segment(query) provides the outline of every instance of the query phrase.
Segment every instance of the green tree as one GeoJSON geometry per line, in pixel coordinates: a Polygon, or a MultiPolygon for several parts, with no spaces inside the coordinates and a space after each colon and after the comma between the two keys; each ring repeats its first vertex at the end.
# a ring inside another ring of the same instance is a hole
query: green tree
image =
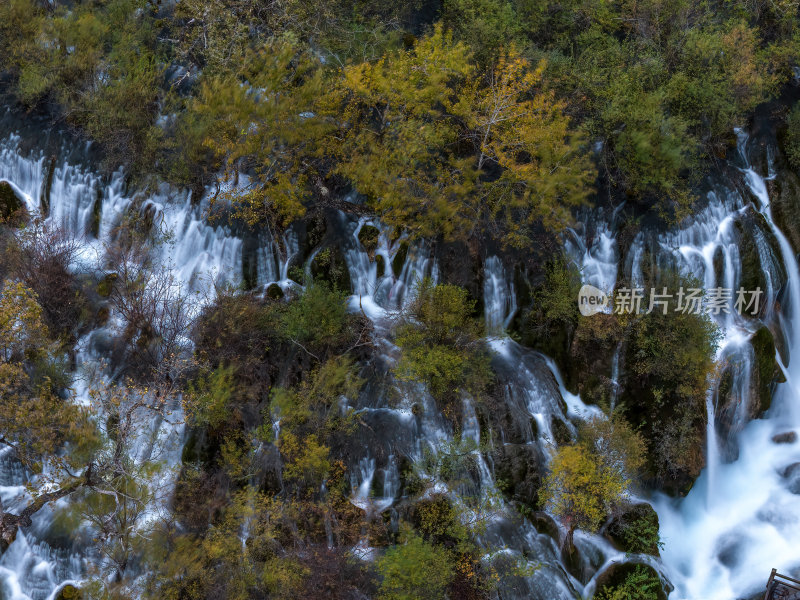
{"type": "MultiPolygon", "coordinates": [[[[187,138],[200,143],[224,168],[217,182],[219,192],[216,197],[234,202],[242,216],[250,223],[276,223],[285,225],[303,214],[318,177],[315,168],[315,142],[328,127],[316,113],[316,100],[324,91],[322,73],[318,59],[289,35],[267,39],[258,50],[250,51],[238,70],[206,75],[200,83],[196,97],[189,102],[185,119],[191,131],[187,138]],[[248,172],[253,175],[245,182],[239,180],[239,172],[248,172]]],[[[188,158],[201,155],[201,148],[188,148],[188,158]]]]}
{"type": "Polygon", "coordinates": [[[521,27],[512,3],[501,0],[454,0],[444,4],[441,18],[445,29],[453,31],[455,39],[462,41],[471,49],[479,64],[486,64],[495,59],[510,42],[520,39],[521,27]]]}
{"type": "Polygon", "coordinates": [[[612,509],[621,499],[630,482],[619,472],[603,464],[597,455],[582,445],[573,445],[560,448],[550,464],[550,471],[540,492],[540,500],[550,511],[564,522],[570,533],[577,528],[593,531],[597,529],[612,509]]]}
{"type": "Polygon", "coordinates": [[[482,326],[474,317],[475,302],[468,299],[466,290],[457,286],[446,284],[435,285],[428,278],[418,284],[413,302],[397,328],[395,341],[404,352],[394,371],[400,379],[426,382],[433,396],[443,403],[446,412],[453,413],[453,404],[461,390],[478,397],[490,380],[489,357],[481,339],[482,326]]]}
{"type": "Polygon", "coordinates": [[[327,111],[341,124],[327,146],[338,161],[336,170],[351,181],[387,223],[409,229],[414,235],[467,238],[483,226],[510,244],[521,245],[529,238],[530,228],[539,223],[557,228],[569,218],[568,208],[584,201],[593,173],[580,149],[581,138],[568,128],[568,120],[550,93],[535,89],[541,84],[542,66],[534,68],[513,49],[500,59],[484,81],[479,75],[465,46],[438,26],[431,35],[419,41],[411,51],[394,53],[373,64],[367,63],[346,68],[340,85],[327,111]]]}
{"type": "Polygon", "coordinates": [[[411,535],[405,543],[391,548],[377,562],[378,571],[382,577],[379,593],[381,600],[419,600],[445,597],[445,590],[455,576],[453,559],[448,551],[425,541],[419,536],[411,535]]]}

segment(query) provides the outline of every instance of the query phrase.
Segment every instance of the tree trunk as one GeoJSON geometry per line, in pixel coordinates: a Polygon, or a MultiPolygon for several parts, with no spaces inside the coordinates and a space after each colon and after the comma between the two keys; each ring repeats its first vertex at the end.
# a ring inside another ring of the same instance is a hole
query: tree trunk
{"type": "Polygon", "coordinates": [[[2,503],[0,500],[0,510],[3,514],[0,518],[0,554],[4,553],[15,540],[19,527],[26,527],[31,525],[31,517],[48,503],[57,500],[70,494],[88,482],[88,475],[86,479],[75,480],[53,492],[44,493],[34,499],[34,501],[23,509],[21,513],[17,515],[3,511],[2,503]]]}

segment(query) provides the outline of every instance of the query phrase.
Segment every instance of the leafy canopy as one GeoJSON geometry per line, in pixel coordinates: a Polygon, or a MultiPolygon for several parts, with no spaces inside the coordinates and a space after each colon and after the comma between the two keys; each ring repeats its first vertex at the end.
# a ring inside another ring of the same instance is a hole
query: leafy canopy
{"type": "Polygon", "coordinates": [[[484,80],[477,71],[467,47],[438,25],[431,35],[419,41],[411,50],[390,54],[379,61],[346,67],[328,112],[341,123],[329,142],[330,153],[337,158],[336,171],[353,183],[387,223],[410,229],[413,234],[431,237],[441,235],[447,239],[467,237],[483,225],[510,244],[521,246],[528,240],[536,224],[559,229],[569,218],[569,207],[579,204],[586,198],[594,174],[580,148],[582,138],[569,128],[569,122],[550,92],[541,89],[544,64],[534,67],[512,47],[497,61],[484,80]]]}

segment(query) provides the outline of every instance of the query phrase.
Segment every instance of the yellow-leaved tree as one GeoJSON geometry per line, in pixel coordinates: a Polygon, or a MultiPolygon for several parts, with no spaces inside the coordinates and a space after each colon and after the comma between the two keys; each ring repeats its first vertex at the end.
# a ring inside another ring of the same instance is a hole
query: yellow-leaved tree
{"type": "Polygon", "coordinates": [[[239,72],[208,76],[202,81],[197,96],[191,103],[182,134],[189,142],[190,149],[184,149],[190,160],[207,151],[222,163],[223,171],[217,180],[218,198],[233,201],[242,216],[250,223],[276,223],[285,225],[304,214],[304,204],[315,182],[314,157],[315,141],[326,126],[314,111],[314,105],[324,86],[319,61],[289,36],[272,38],[262,47],[250,52],[239,72]]]}
{"type": "Polygon", "coordinates": [[[49,502],[68,495],[84,484],[84,477],[71,475],[79,469],[94,441],[93,428],[85,411],[76,405],[65,401],[56,394],[58,384],[52,378],[61,379],[60,366],[42,316],[42,309],[32,291],[20,283],[6,282],[0,294],[0,446],[7,448],[18,462],[35,475],[27,489],[32,500],[16,514],[6,512],[0,502],[0,548],[6,548],[15,538],[18,527],[29,525],[31,516],[49,502]],[[70,452],[60,452],[65,447],[70,447],[70,452]]]}
{"type": "Polygon", "coordinates": [[[583,150],[584,138],[580,133],[570,128],[569,120],[563,113],[564,103],[555,100],[553,93],[541,88],[544,60],[535,67],[512,48],[499,58],[484,80],[472,81],[460,96],[461,100],[452,109],[467,125],[467,134],[473,143],[477,157],[475,167],[479,173],[475,192],[480,196],[481,216],[488,225],[511,245],[522,246],[530,239],[531,228],[539,223],[549,230],[560,230],[571,221],[570,209],[583,203],[590,192],[595,174],[587,155],[583,150]]]}
{"type": "Polygon", "coordinates": [[[595,531],[606,518],[624,501],[634,478],[644,464],[646,448],[644,441],[639,433],[632,429],[620,414],[613,413],[609,418],[594,417],[579,427],[578,443],[559,448],[549,466],[550,470],[540,491],[540,499],[543,505],[564,523],[568,530],[567,543],[571,544],[573,531],[577,528],[595,531]]]}
{"type": "Polygon", "coordinates": [[[584,201],[595,176],[578,133],[572,130],[561,106],[542,86],[543,64],[533,66],[511,47],[483,77],[476,68],[467,48],[438,26],[431,35],[419,41],[411,50],[388,55],[378,62],[355,65],[345,68],[338,89],[326,99],[328,115],[340,125],[329,137],[326,152],[336,158],[335,170],[350,181],[387,223],[410,230],[414,235],[465,239],[484,229],[512,246],[526,245],[537,225],[556,230],[569,221],[570,208],[584,201]]]}

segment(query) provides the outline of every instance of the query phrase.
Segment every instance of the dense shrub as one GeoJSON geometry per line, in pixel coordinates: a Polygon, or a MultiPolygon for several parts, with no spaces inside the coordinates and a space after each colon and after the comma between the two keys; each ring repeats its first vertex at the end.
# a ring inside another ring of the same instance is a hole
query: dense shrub
{"type": "Polygon", "coordinates": [[[404,352],[395,370],[400,379],[417,380],[427,384],[433,396],[440,401],[445,412],[452,418],[457,417],[460,409],[459,395],[462,391],[479,398],[491,378],[489,367],[489,357],[481,339],[482,326],[474,315],[475,303],[468,299],[466,290],[449,284],[435,285],[429,279],[418,284],[414,301],[401,321],[396,332],[396,343],[404,352]]]}
{"type": "Polygon", "coordinates": [[[411,536],[406,542],[391,549],[378,561],[378,570],[382,577],[378,598],[385,600],[410,600],[426,597],[438,598],[443,597],[446,589],[455,576],[455,567],[452,557],[448,551],[433,545],[416,536],[411,536]]]}
{"type": "Polygon", "coordinates": [[[47,226],[37,219],[26,227],[16,232],[14,240],[7,251],[6,256],[11,274],[35,292],[43,311],[43,316],[48,327],[53,334],[66,340],[74,338],[85,324],[92,320],[91,308],[85,284],[75,274],[71,268],[77,257],[80,241],[72,237],[62,230],[47,226]]]}
{"type": "Polygon", "coordinates": [[[628,373],[623,400],[625,415],[633,425],[641,430],[647,440],[652,473],[663,482],[671,482],[679,487],[685,486],[698,474],[704,463],[703,448],[705,425],[705,399],[713,369],[713,359],[718,335],[716,327],[707,315],[676,312],[653,311],[636,319],[628,335],[625,364],[628,373]]]}

